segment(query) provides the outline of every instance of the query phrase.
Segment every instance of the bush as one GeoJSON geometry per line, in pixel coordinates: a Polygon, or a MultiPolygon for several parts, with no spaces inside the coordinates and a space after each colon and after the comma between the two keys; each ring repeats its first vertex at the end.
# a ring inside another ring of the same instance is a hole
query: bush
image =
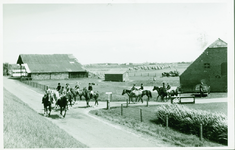
{"type": "Polygon", "coordinates": [[[225,115],[217,113],[213,113],[205,111],[199,110],[193,110],[186,107],[182,105],[174,104],[170,104],[168,105],[163,105],[160,107],[158,107],[157,114],[158,119],[159,123],[165,124],[165,116],[168,115],[169,121],[169,127],[171,127],[175,129],[184,133],[193,134],[199,136],[200,126],[201,123],[203,127],[203,137],[208,139],[222,144],[227,145],[228,127],[227,122],[227,118],[225,115]]]}

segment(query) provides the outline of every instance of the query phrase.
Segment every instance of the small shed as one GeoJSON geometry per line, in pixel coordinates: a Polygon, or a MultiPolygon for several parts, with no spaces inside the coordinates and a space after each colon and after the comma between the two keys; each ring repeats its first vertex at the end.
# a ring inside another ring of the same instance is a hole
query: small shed
{"type": "Polygon", "coordinates": [[[126,71],[108,71],[110,72],[106,72],[105,75],[105,81],[110,81],[123,82],[127,81],[129,79],[128,72],[126,71]]]}

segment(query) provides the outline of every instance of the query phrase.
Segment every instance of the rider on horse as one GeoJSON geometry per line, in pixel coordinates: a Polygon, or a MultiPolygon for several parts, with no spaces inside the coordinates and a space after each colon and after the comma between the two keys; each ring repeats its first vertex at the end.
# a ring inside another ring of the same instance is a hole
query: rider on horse
{"type": "Polygon", "coordinates": [[[91,83],[89,83],[88,90],[91,94],[91,98],[93,95],[93,88],[91,83]]]}
{"type": "Polygon", "coordinates": [[[140,90],[144,90],[143,83],[141,83],[141,85],[139,89],[140,90]]]}
{"type": "Polygon", "coordinates": [[[137,90],[137,87],[136,89],[135,84],[133,84],[133,88],[132,86],[131,91],[137,90]]]}
{"type": "Polygon", "coordinates": [[[45,91],[45,93],[42,99],[42,103],[44,106],[44,115],[46,111],[47,113],[47,106],[49,106],[49,117],[50,115],[51,109],[51,105],[53,98],[49,95],[51,94],[47,92],[49,91],[45,91]]]}

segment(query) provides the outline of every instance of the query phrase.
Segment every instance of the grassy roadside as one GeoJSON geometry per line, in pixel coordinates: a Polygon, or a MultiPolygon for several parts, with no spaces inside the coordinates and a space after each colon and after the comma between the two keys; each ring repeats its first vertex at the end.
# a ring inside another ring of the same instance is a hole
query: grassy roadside
{"type": "Polygon", "coordinates": [[[166,141],[182,147],[224,147],[224,145],[223,145],[209,141],[205,139],[202,141],[198,140],[200,138],[195,135],[184,134],[170,128],[166,130],[164,126],[160,124],[156,124],[156,116],[155,112],[156,106],[150,106],[152,107],[134,107],[124,108],[123,111],[124,113],[122,117],[120,114],[120,107],[114,107],[109,110],[103,109],[90,111],[90,113],[97,116],[108,120],[121,125],[128,127],[137,131],[141,133],[151,135],[152,137],[166,141]],[[139,110],[140,108],[142,109],[143,115],[143,122],[140,122],[139,110]]]}
{"type": "Polygon", "coordinates": [[[3,111],[3,130],[4,148],[83,148],[88,146],[81,143],[42,116],[38,114],[19,99],[13,95],[8,91],[5,88],[3,92],[4,96],[3,98],[4,102],[3,111]]]}

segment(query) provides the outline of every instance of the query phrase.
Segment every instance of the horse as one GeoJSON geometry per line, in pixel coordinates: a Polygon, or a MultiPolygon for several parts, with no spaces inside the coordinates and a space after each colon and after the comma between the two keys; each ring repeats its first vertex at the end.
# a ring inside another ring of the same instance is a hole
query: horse
{"type": "Polygon", "coordinates": [[[85,88],[83,88],[83,93],[84,91],[83,95],[85,98],[87,105],[87,107],[90,107],[89,103],[91,99],[93,99],[94,97],[95,103],[96,104],[98,105],[98,101],[99,93],[97,92],[93,92],[93,94],[88,90],[85,88]]]}
{"type": "Polygon", "coordinates": [[[56,105],[60,106],[60,115],[64,117],[65,117],[68,106],[68,104],[67,97],[64,95],[60,97],[61,98],[57,100],[56,105]],[[64,111],[64,115],[63,116],[62,111],[64,111]]]}
{"type": "Polygon", "coordinates": [[[171,87],[170,89],[166,89],[168,90],[166,91],[168,96],[170,97],[173,96],[178,96],[180,89],[179,87],[171,87]]]}
{"type": "Polygon", "coordinates": [[[144,90],[142,91],[141,100],[143,104],[143,99],[142,99],[145,94],[148,98],[148,102],[150,97],[151,98],[152,98],[152,94],[150,90],[144,90]]]}
{"type": "Polygon", "coordinates": [[[137,90],[133,90],[133,91],[128,89],[124,89],[122,93],[122,95],[127,94],[129,97],[129,103],[130,105],[130,100],[133,102],[132,98],[136,98],[136,103],[138,101],[138,97],[140,99],[142,99],[142,91],[137,90]]]}
{"type": "Polygon", "coordinates": [[[157,99],[158,101],[158,97],[161,96],[161,98],[163,101],[165,96],[167,101],[168,100],[167,97],[171,98],[169,97],[174,96],[178,96],[179,90],[180,90],[179,87],[172,87],[169,89],[164,90],[163,87],[160,87],[154,86],[153,91],[156,90],[157,90],[158,94],[157,99]]]}
{"type": "Polygon", "coordinates": [[[51,110],[51,105],[53,100],[49,93],[47,93],[43,96],[42,101],[42,102],[44,106],[44,116],[45,114],[49,116],[50,116],[51,110]],[[48,112],[48,108],[46,107],[49,107],[49,114],[48,112]]]}
{"type": "Polygon", "coordinates": [[[83,91],[84,90],[79,89],[75,89],[75,88],[71,90],[74,92],[72,92],[74,96],[76,102],[76,97],[79,96],[80,100],[82,100],[82,96],[85,97],[85,95],[83,91]]]}
{"type": "Polygon", "coordinates": [[[161,97],[161,101],[162,99],[163,101],[165,96],[167,100],[167,94],[166,90],[163,89],[163,87],[160,87],[154,86],[153,91],[156,90],[158,93],[157,99],[156,99],[157,101],[159,96],[161,97]]]}

